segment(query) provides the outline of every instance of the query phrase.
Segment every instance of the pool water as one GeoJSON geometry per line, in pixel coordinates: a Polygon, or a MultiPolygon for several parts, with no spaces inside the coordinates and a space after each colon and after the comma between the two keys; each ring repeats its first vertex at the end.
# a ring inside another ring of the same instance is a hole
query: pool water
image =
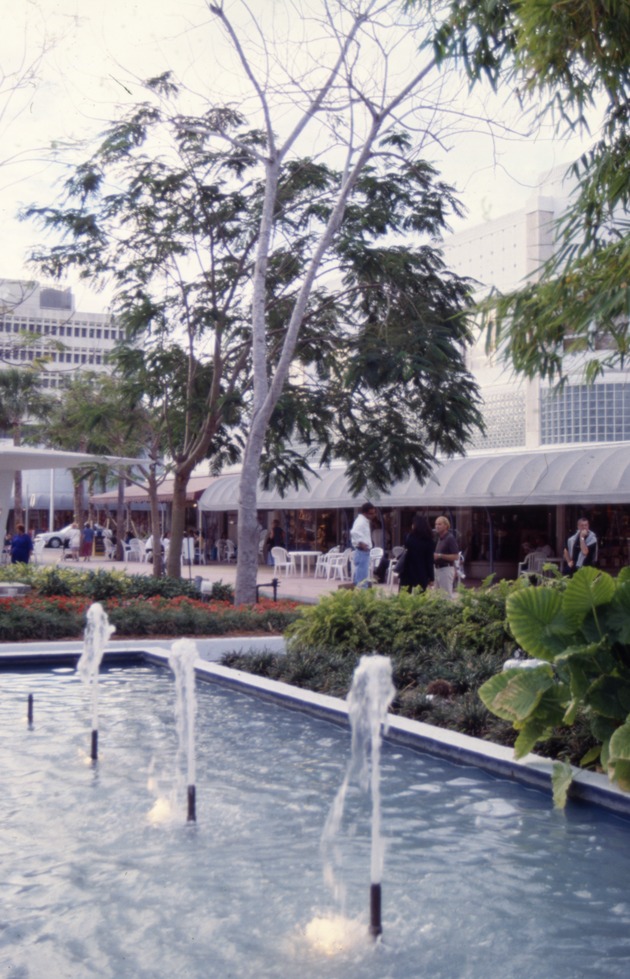
{"type": "Polygon", "coordinates": [[[174,686],[171,673],[146,667],[103,671],[99,686],[99,762],[89,763],[91,709],[87,693],[73,670],[0,674],[2,758],[0,830],[0,975],[17,979],[59,977],[205,977],[303,977],[309,979],[516,977],[520,979],[625,976],[630,973],[630,823],[579,803],[561,813],[539,792],[398,747],[384,745],[382,771],[382,828],[386,843],[383,883],[383,942],[375,947],[367,936],[370,851],[370,799],[357,790],[349,792],[335,875],[343,879],[347,904],[339,908],[323,879],[320,840],[327,813],[342,780],[350,746],[350,732],[328,723],[205,683],[197,683],[197,823],[186,823],[185,787],[179,786],[174,808],[171,800],[177,744],[174,717],[174,686]],[[330,946],[310,941],[314,922],[343,921],[330,946]],[[26,724],[27,693],[34,694],[34,728],[26,724]]]}

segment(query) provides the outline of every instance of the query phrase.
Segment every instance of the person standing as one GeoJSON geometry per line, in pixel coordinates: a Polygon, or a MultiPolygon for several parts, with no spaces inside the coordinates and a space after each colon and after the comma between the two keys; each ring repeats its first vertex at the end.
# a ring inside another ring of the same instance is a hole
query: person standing
{"type": "Polygon", "coordinates": [[[11,544],[11,564],[22,563],[29,563],[31,553],[33,549],[33,544],[31,536],[26,532],[24,524],[20,523],[16,525],[16,534],[12,537],[11,544]]]}
{"type": "Polygon", "coordinates": [[[590,524],[588,518],[580,518],[577,522],[577,532],[569,538],[563,553],[565,564],[564,573],[571,576],[581,567],[594,565],[597,558],[597,537],[590,529],[590,524]]]}
{"type": "Polygon", "coordinates": [[[86,522],[82,531],[81,550],[81,554],[85,562],[90,561],[92,556],[95,536],[95,532],[90,523],[86,522]]]}
{"type": "Polygon", "coordinates": [[[460,555],[456,539],[450,529],[450,522],[446,516],[439,516],[434,523],[438,535],[438,539],[435,548],[434,560],[435,572],[435,586],[446,593],[452,600],[455,577],[455,569],[454,565],[460,555]]]}
{"type": "Polygon", "coordinates": [[[73,522],[69,534],[69,540],[70,556],[72,560],[79,560],[81,545],[81,531],[77,522],[73,522]]]}
{"type": "Polygon", "coordinates": [[[406,587],[410,588],[421,587],[423,591],[434,582],[434,542],[430,525],[426,517],[417,515],[413,518],[411,530],[404,542],[406,551],[403,569],[399,577],[400,588],[406,587]]]}
{"type": "Polygon", "coordinates": [[[354,521],[350,534],[350,541],[354,550],[353,557],[354,566],[353,581],[355,587],[365,588],[370,587],[370,552],[372,548],[371,523],[376,514],[376,510],[372,503],[366,502],[362,506],[359,514],[354,521]]]}

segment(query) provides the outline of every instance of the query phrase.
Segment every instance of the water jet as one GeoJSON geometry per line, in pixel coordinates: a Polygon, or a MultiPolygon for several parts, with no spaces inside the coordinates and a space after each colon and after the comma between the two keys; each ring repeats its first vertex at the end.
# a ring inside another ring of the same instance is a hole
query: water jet
{"type": "Polygon", "coordinates": [[[91,747],[90,756],[93,762],[98,761],[98,675],[100,666],[106,646],[115,629],[110,623],[100,603],[93,603],[89,608],[87,613],[83,652],[77,665],[77,670],[82,680],[91,691],[92,713],[91,747]]]}

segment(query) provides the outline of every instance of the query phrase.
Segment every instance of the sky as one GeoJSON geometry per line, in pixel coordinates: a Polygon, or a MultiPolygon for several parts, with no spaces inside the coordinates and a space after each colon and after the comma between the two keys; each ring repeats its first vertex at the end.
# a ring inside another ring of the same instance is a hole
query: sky
{"type": "MultiPolygon", "coordinates": [[[[29,204],[53,204],[59,196],[70,153],[80,159],[88,154],[73,148],[77,140],[88,141],[118,114],[117,104],[142,96],[140,80],[170,69],[196,91],[240,99],[241,83],[217,23],[202,0],[52,0],[0,0],[0,10],[5,7],[0,43],[0,277],[33,277],[26,261],[29,250],[42,241],[42,232],[31,222],[18,221],[19,208],[29,204]]],[[[529,122],[505,92],[495,97],[481,91],[470,94],[464,85],[451,106],[457,134],[432,147],[442,177],[455,186],[468,215],[452,223],[454,232],[520,208],[535,190],[541,177],[577,156],[593,138],[585,136],[564,142],[548,127],[526,138],[529,122]],[[507,127],[488,135],[488,127],[477,121],[483,115],[507,122],[507,127]]],[[[250,7],[262,12],[262,26],[294,40],[300,31],[292,0],[251,0],[250,7]],[[288,30],[282,15],[292,14],[288,30]]],[[[105,302],[69,276],[79,308],[97,311],[105,302]]],[[[224,0],[240,16],[241,0],[224,0]]],[[[298,0],[316,9],[323,0],[298,0]]]]}

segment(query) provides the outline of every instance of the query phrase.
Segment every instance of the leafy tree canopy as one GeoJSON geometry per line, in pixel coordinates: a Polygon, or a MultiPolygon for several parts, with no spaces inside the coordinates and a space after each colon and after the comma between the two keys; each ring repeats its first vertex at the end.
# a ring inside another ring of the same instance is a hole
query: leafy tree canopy
{"type": "MultiPolygon", "coordinates": [[[[109,127],[95,153],[70,175],[60,207],[30,207],[27,213],[62,235],[62,242],[33,256],[44,273],[60,276],[73,268],[85,277],[114,287],[114,313],[126,326],[128,342],[117,354],[119,367],[141,387],[144,399],[162,416],[168,451],[184,478],[206,457],[216,464],[237,457],[252,407],[251,287],[265,181],[257,151],[266,139],[233,109],[213,105],[194,117],[178,112],[179,89],[169,74],[147,82],[147,99],[109,127]]],[[[270,422],[263,461],[263,477],[280,488],[298,481],[312,461],[346,460],[355,490],[386,484],[412,471],[424,481],[437,452],[459,453],[481,421],[477,388],[464,363],[469,339],[469,284],[448,271],[432,241],[442,234],[458,202],[430,165],[415,157],[404,132],[385,140],[356,183],[330,253],[311,292],[287,385],[270,422]]],[[[328,220],[341,176],[325,164],[305,158],[287,160],[282,169],[273,219],[273,238],[266,279],[267,363],[271,373],[280,354],[295,298],[324,223],[328,220]]]]}

